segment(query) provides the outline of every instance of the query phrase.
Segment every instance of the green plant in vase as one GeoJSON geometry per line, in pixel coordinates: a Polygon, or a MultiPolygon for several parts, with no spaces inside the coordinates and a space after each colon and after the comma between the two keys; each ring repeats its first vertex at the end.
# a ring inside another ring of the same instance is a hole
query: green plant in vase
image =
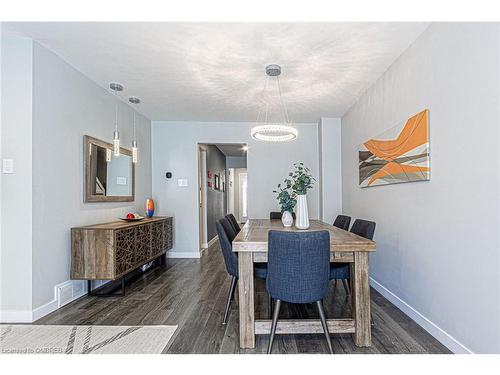
{"type": "Polygon", "coordinates": [[[297,202],[295,196],[291,187],[291,180],[287,179],[284,182],[284,187],[282,184],[278,184],[278,189],[272,192],[277,193],[277,199],[281,207],[282,219],[284,226],[290,226],[293,224],[293,220],[292,213],[297,202]]]}

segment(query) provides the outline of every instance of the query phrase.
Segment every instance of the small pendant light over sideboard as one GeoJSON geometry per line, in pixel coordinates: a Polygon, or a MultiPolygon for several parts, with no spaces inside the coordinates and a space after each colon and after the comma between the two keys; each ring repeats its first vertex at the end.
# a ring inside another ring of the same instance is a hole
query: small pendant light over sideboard
{"type": "MultiPolygon", "coordinates": [[[[116,101],[115,106],[115,128],[113,134],[113,150],[114,156],[119,156],[120,154],[120,140],[118,128],[118,101],[116,101]]],[[[115,94],[115,96],[118,96],[118,92],[124,91],[123,90],[123,85],[120,84],[115,82],[111,82],[109,86],[111,90],[113,90],[115,94]]]]}
{"type": "MultiPolygon", "coordinates": [[[[133,163],[137,163],[138,159],[138,151],[136,135],[136,112],[134,108],[133,113],[133,130],[132,151],[132,159],[133,163]]],[[[140,99],[134,96],[130,97],[129,96],[129,101],[133,106],[137,106],[141,101],[140,99]]]]}

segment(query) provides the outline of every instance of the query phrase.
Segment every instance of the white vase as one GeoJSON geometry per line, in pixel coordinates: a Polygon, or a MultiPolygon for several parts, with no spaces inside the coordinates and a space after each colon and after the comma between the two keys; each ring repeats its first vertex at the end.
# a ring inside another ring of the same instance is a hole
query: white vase
{"type": "Polygon", "coordinates": [[[286,227],[291,227],[293,223],[293,218],[292,214],[288,211],[284,211],[282,215],[282,222],[285,228],[286,227]]]}
{"type": "Polygon", "coordinates": [[[297,197],[296,214],[296,220],[295,224],[296,228],[301,229],[308,229],[309,227],[309,222],[307,202],[307,197],[304,193],[304,195],[298,195],[297,197]]]}

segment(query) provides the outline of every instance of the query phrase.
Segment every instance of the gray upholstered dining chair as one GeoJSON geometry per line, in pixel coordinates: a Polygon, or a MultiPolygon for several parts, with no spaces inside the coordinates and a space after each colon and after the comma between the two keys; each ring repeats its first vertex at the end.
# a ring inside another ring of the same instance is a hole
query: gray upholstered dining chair
{"type": "Polygon", "coordinates": [[[349,228],[351,217],[350,216],[342,215],[338,215],[335,220],[333,224],[333,226],[347,231],[349,228]]]}
{"type": "MultiPolygon", "coordinates": [[[[330,268],[330,280],[342,280],[344,288],[347,294],[350,294],[350,290],[348,280],[350,280],[350,271],[348,263],[331,263],[330,268]]],[[[356,219],[351,228],[350,232],[371,240],[373,239],[376,223],[371,221],[360,219],[356,219]]]]}
{"type": "Polygon", "coordinates": [[[230,214],[229,214],[225,216],[229,221],[232,225],[235,231],[237,235],[239,233],[241,229],[235,217],[231,212],[230,214]]]}
{"type": "MultiPolygon", "coordinates": [[[[335,283],[338,280],[342,280],[343,286],[347,295],[349,295],[350,291],[349,286],[347,281],[349,278],[349,268],[348,264],[342,263],[330,263],[330,280],[335,279],[335,283]]],[[[342,215],[338,215],[334,221],[333,226],[348,231],[351,220],[351,216],[342,215]]]]}
{"type": "MultiPolygon", "coordinates": [[[[227,271],[231,277],[231,282],[225,309],[223,324],[227,323],[229,315],[231,303],[234,298],[234,295],[238,279],[238,260],[237,253],[232,251],[232,242],[236,236],[236,234],[231,224],[227,218],[224,218],[216,222],[216,229],[226,268],[227,271]]],[[[265,281],[267,277],[267,263],[256,263],[254,267],[254,276],[265,281]]]]}
{"type": "Polygon", "coordinates": [[[288,232],[271,230],[268,234],[268,270],[266,286],[269,294],[275,300],[275,304],[267,353],[271,353],[282,301],[299,304],[316,302],[324,332],[330,352],[334,354],[322,303],[327,291],[329,279],[330,236],[328,231],[301,232],[288,232]]]}

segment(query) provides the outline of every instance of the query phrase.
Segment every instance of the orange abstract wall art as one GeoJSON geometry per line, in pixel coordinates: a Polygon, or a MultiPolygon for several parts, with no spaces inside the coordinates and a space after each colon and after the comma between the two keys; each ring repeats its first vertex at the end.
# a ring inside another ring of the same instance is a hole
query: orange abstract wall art
{"type": "Polygon", "coordinates": [[[359,183],[361,187],[365,187],[398,183],[428,180],[430,179],[429,129],[429,111],[426,109],[413,116],[403,123],[362,144],[359,149],[359,183]]]}

